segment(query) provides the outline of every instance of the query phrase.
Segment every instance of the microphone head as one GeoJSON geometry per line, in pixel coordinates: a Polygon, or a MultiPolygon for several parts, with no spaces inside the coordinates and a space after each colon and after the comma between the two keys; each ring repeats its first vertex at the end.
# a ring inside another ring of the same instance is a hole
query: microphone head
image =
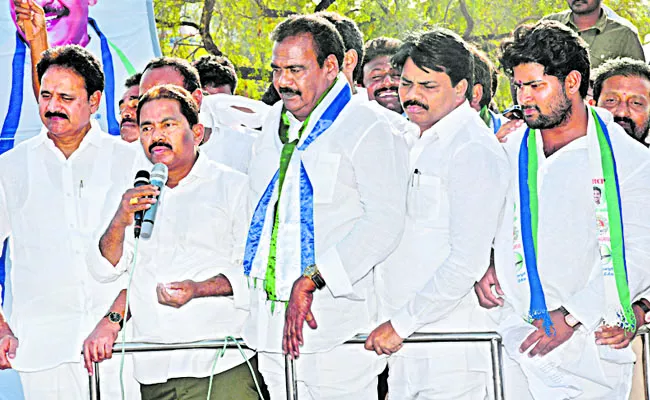
{"type": "Polygon", "coordinates": [[[165,164],[161,163],[156,163],[153,167],[151,173],[151,182],[153,185],[154,181],[162,182],[161,186],[165,185],[168,179],[168,168],[165,164]]]}
{"type": "Polygon", "coordinates": [[[134,187],[136,187],[149,184],[150,182],[150,174],[147,170],[141,170],[136,173],[134,184],[134,187]]]}

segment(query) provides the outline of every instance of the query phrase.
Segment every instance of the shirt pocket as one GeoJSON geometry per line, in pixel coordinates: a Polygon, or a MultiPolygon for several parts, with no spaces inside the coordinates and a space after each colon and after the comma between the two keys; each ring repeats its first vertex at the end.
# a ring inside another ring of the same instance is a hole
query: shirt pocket
{"type": "Polygon", "coordinates": [[[411,184],[408,189],[407,208],[407,214],[417,220],[423,220],[423,222],[432,222],[440,216],[442,196],[441,190],[442,188],[442,179],[436,176],[421,174],[413,174],[411,184]]]}
{"type": "Polygon", "coordinates": [[[324,153],[319,153],[315,164],[316,170],[314,178],[310,177],[312,184],[314,195],[314,203],[331,203],[333,200],[341,158],[341,154],[329,153],[322,152],[324,153]]]}

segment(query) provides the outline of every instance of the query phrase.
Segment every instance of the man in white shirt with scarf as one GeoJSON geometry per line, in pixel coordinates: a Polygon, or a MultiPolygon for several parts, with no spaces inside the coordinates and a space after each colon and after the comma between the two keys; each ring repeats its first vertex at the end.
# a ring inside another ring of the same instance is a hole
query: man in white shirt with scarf
{"type": "MultiPolygon", "coordinates": [[[[108,285],[98,284],[88,273],[85,258],[93,233],[100,221],[101,205],[112,184],[129,184],[132,179],[116,172],[120,166],[135,164],[136,154],[126,143],[103,132],[91,116],[99,108],[105,79],[99,61],[85,49],[75,45],[49,49],[37,66],[40,87],[39,102],[40,116],[44,127],[39,135],[24,142],[0,158],[0,239],[10,238],[12,265],[13,309],[10,322],[0,316],[0,368],[14,368],[19,371],[26,399],[75,399],[84,400],[88,398],[88,376],[84,370],[80,352],[84,337],[108,308],[114,296],[126,283],[120,280],[108,285]]],[[[109,363],[105,368],[112,368],[112,372],[103,371],[103,375],[111,380],[117,378],[118,363],[109,363]]],[[[120,396],[113,384],[101,387],[109,397],[120,396]]]]}
{"type": "MultiPolygon", "coordinates": [[[[368,338],[367,348],[381,354],[390,354],[396,349],[385,347],[381,337],[375,340],[383,329],[404,338],[414,332],[469,331],[481,330],[481,320],[487,316],[480,308],[472,292],[473,283],[481,276],[489,262],[490,249],[505,202],[509,176],[506,156],[494,135],[471,106],[473,75],[473,57],[470,47],[456,34],[443,28],[407,37],[391,61],[402,71],[399,93],[402,105],[408,116],[421,130],[409,139],[411,180],[408,189],[405,233],[397,249],[375,271],[382,320],[391,320],[368,338]],[[425,306],[435,311],[424,317],[417,310],[425,306]]],[[[489,364],[479,362],[480,347],[475,344],[459,343],[408,345],[389,358],[389,392],[392,399],[485,399],[489,364]]]]}
{"type": "Polygon", "coordinates": [[[589,58],[584,41],[563,25],[549,21],[519,28],[501,46],[501,64],[514,81],[527,126],[510,135],[505,146],[513,168],[514,185],[502,228],[495,244],[496,274],[505,302],[497,314],[507,353],[515,363],[506,368],[507,391],[523,398],[626,399],[629,394],[634,356],[629,348],[620,349],[616,341],[602,339],[613,334],[633,335],[645,319],[644,305],[637,300],[648,287],[647,265],[650,261],[650,212],[650,154],[615,122],[611,113],[603,109],[589,107],[584,103],[589,81],[589,58]]]}
{"type": "Polygon", "coordinates": [[[345,51],[343,41],[332,24],[316,16],[293,16],[279,24],[273,32],[273,84],[283,100],[273,107],[254,146],[249,172],[252,203],[255,207],[246,247],[244,269],[251,286],[251,312],[242,332],[246,342],[258,350],[259,364],[272,398],[285,398],[284,352],[295,358],[299,397],[309,399],[377,399],[377,375],[385,368],[385,361],[357,346],[342,344],[357,333],[369,330],[376,322],[377,313],[372,270],[397,244],[402,233],[408,172],[406,165],[398,161],[406,150],[394,138],[388,123],[373,106],[352,100],[352,91],[345,77],[339,73],[345,51]]]}

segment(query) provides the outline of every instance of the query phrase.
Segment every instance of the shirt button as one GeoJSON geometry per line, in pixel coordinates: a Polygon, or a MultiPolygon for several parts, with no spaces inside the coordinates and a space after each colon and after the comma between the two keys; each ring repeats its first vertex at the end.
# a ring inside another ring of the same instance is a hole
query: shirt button
{"type": "Polygon", "coordinates": [[[69,191],[68,193],[66,193],[67,198],[68,197],[72,197],[72,195],[69,191]]]}

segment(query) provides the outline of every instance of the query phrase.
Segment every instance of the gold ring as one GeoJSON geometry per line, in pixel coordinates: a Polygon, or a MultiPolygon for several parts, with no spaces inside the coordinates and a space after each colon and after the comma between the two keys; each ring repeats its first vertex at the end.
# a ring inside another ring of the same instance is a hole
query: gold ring
{"type": "Polygon", "coordinates": [[[138,198],[136,197],[134,197],[130,199],[129,204],[133,205],[138,204],[138,198]]]}

